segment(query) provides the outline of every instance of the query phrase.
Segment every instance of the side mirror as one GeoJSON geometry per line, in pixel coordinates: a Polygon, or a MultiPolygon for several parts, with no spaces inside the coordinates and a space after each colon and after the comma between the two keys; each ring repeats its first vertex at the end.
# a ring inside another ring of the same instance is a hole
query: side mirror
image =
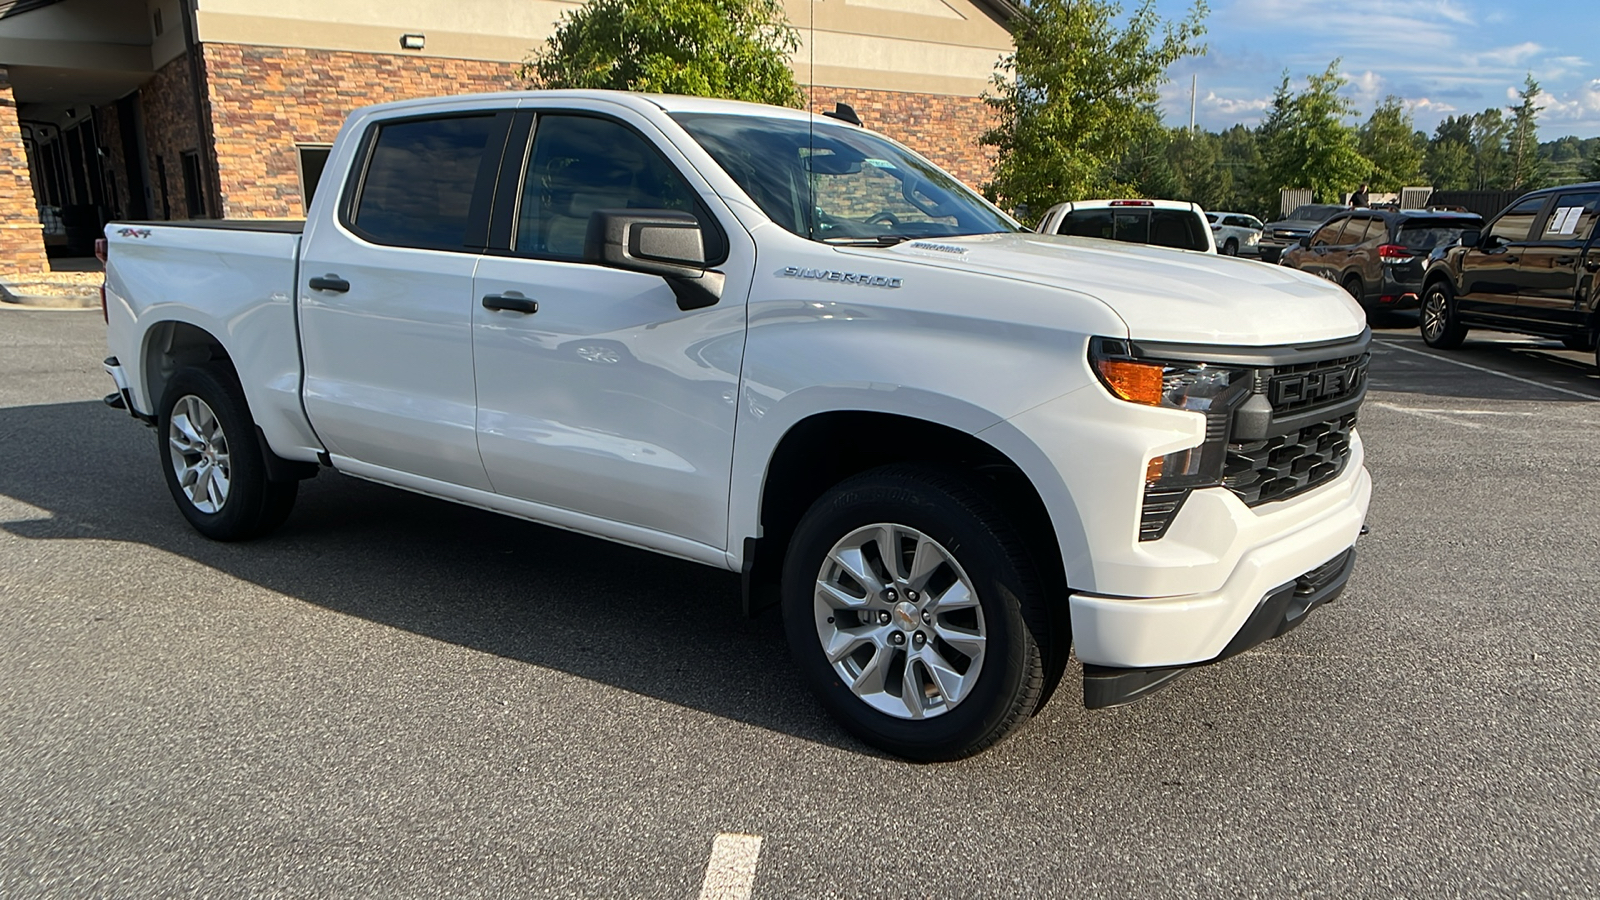
{"type": "Polygon", "coordinates": [[[719,302],[724,284],[723,273],[707,270],[702,227],[693,215],[671,210],[626,209],[600,209],[591,214],[586,234],[584,256],[586,261],[614,268],[661,276],[675,292],[680,309],[687,311],[711,306],[719,302]]]}
{"type": "Polygon", "coordinates": [[[1470,248],[1479,246],[1482,239],[1482,233],[1478,230],[1464,230],[1461,234],[1459,241],[1460,246],[1470,248]]]}
{"type": "Polygon", "coordinates": [[[1310,245],[1311,235],[1304,235],[1299,238],[1297,242],[1297,246],[1302,249],[1307,249],[1310,245]]]}

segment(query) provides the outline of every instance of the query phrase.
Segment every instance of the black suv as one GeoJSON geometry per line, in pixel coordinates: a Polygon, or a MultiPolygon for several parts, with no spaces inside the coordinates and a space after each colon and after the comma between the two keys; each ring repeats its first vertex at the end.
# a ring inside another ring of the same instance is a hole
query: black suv
{"type": "Polygon", "coordinates": [[[1561,339],[1571,350],[1594,350],[1600,325],[1600,248],[1595,221],[1600,218],[1600,181],[1541,190],[1523,196],[1495,217],[1481,233],[1464,233],[1460,245],[1434,262],[1426,272],[1421,317],[1422,339],[1432,347],[1447,349],[1459,346],[1471,326],[1561,339]]]}
{"type": "Polygon", "coordinates": [[[1427,210],[1393,211],[1359,208],[1336,215],[1282,256],[1281,264],[1322,276],[1344,287],[1368,312],[1418,308],[1428,264],[1459,243],[1465,232],[1478,232],[1483,226],[1483,219],[1475,213],[1427,210]]]}

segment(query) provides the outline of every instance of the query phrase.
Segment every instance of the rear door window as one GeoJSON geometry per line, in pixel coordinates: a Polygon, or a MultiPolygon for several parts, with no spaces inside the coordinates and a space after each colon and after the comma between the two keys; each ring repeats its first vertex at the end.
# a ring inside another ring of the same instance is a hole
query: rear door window
{"type": "Polygon", "coordinates": [[[460,251],[466,249],[467,230],[476,197],[486,204],[498,159],[498,147],[489,165],[484,165],[492,135],[497,133],[494,114],[400,121],[380,125],[369,154],[359,193],[351,211],[351,223],[358,234],[373,243],[395,246],[460,251]]]}
{"type": "Polygon", "coordinates": [[[1594,192],[1565,194],[1558,197],[1550,214],[1546,219],[1540,240],[1576,244],[1586,242],[1593,232],[1596,219],[1600,217],[1600,193],[1594,192]]]}
{"type": "Polygon", "coordinates": [[[1376,217],[1366,220],[1364,232],[1353,236],[1349,234],[1345,235],[1343,239],[1344,243],[1364,245],[1381,243],[1387,240],[1389,225],[1385,219],[1376,217]]]}

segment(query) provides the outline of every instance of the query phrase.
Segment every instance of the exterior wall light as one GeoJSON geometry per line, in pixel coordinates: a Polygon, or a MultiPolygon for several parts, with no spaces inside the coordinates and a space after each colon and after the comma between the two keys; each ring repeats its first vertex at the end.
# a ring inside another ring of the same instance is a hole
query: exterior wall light
{"type": "Polygon", "coordinates": [[[421,34],[403,34],[400,40],[400,44],[403,49],[414,50],[420,50],[424,49],[425,43],[425,35],[421,34]]]}

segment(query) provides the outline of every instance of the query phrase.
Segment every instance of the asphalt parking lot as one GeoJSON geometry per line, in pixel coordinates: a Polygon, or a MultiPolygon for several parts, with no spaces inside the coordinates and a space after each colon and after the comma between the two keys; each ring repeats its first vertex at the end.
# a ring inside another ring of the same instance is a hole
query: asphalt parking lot
{"type": "Polygon", "coordinates": [[[1475,333],[1458,353],[1428,351],[1403,322],[1379,331],[1362,429],[1376,488],[1360,562],[1346,594],[1281,640],[1186,678],[1134,707],[1090,713],[1077,704],[1075,675],[1034,723],[992,751],[961,763],[915,767],[866,750],[832,725],[792,673],[776,617],[741,619],[737,577],[333,475],[307,482],[290,523],[271,538],[244,545],[211,544],[185,526],[160,480],[153,433],[103,406],[103,324],[93,312],[0,310],[0,897],[375,896],[697,897],[721,864],[756,897],[1595,897],[1600,880],[1600,618],[1594,614],[1600,553],[1600,379],[1592,358],[1543,341],[1475,333]]]}

